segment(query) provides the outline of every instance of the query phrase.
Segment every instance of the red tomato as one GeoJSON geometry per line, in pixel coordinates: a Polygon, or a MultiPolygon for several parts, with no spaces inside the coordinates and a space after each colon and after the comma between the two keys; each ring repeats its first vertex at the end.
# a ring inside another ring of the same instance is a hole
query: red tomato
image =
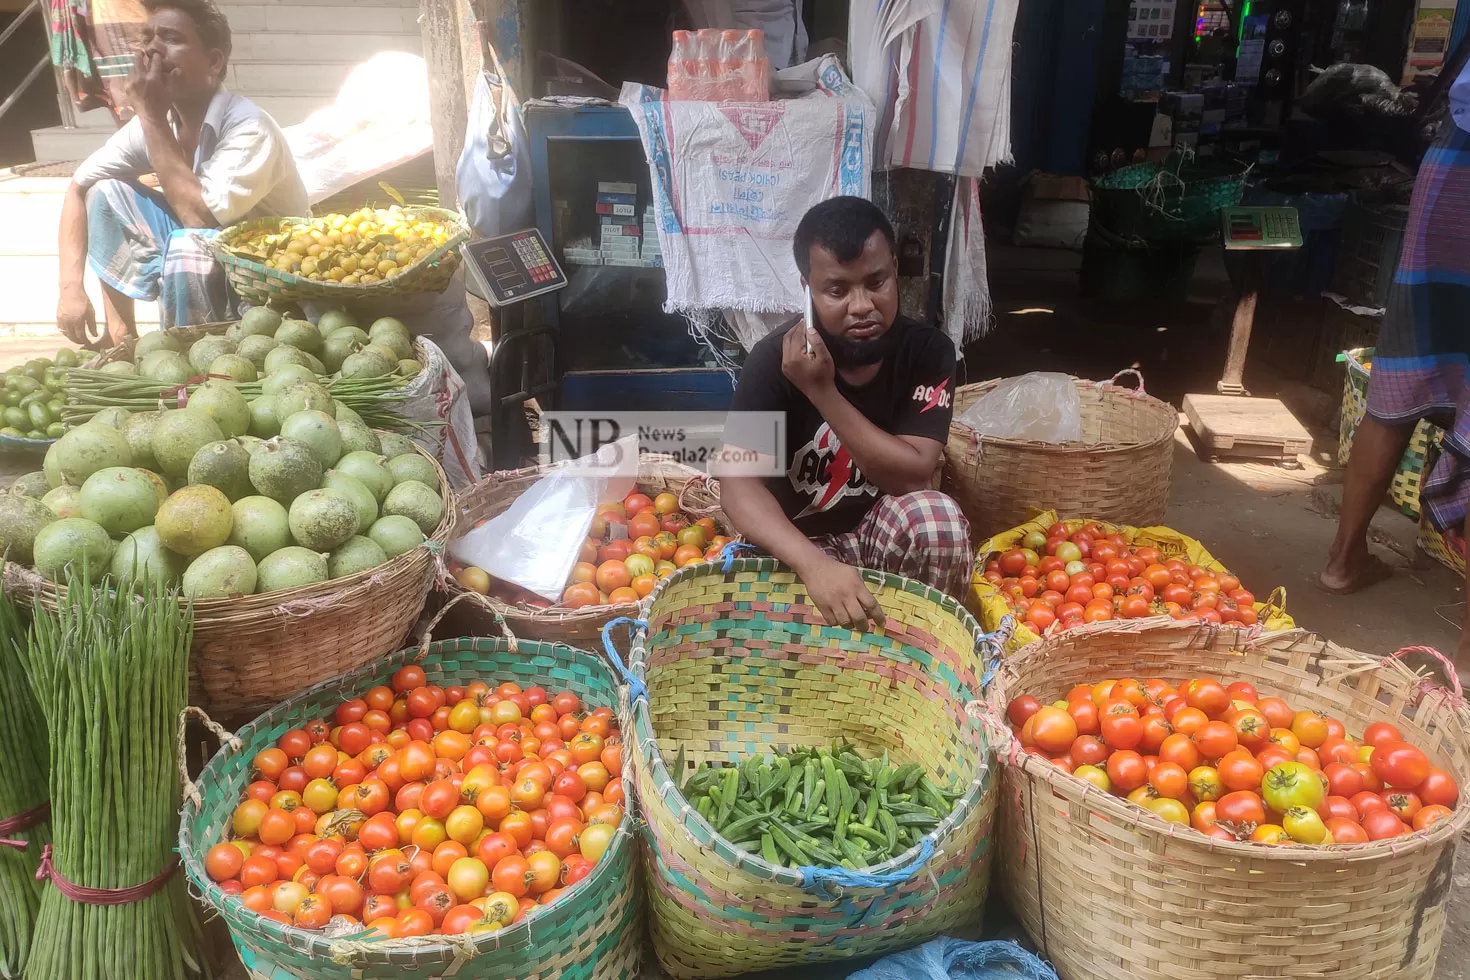
{"type": "Polygon", "coordinates": [[[1403,742],[1402,736],[1396,727],[1386,722],[1377,722],[1369,725],[1364,732],[1363,743],[1376,747],[1388,742],[1403,742]]]}
{"type": "Polygon", "coordinates": [[[1362,775],[1350,765],[1339,763],[1330,763],[1322,770],[1328,780],[1329,792],[1331,796],[1349,798],[1364,790],[1362,775]]]}
{"type": "Polygon", "coordinates": [[[1148,779],[1148,771],[1143,759],[1138,753],[1130,750],[1120,750],[1113,753],[1107,760],[1106,769],[1109,778],[1112,782],[1115,791],[1126,793],[1144,785],[1148,779]]]}
{"type": "Polygon", "coordinates": [[[1400,818],[1386,809],[1370,811],[1362,820],[1362,828],[1370,841],[1390,839],[1409,833],[1410,829],[1400,818]]]}
{"type": "Polygon", "coordinates": [[[1456,806],[1458,799],[1458,787],[1454,776],[1442,768],[1432,767],[1415,791],[1422,800],[1426,807],[1437,805],[1452,809],[1456,806]]]}
{"type": "Polygon", "coordinates": [[[1325,824],[1335,843],[1340,845],[1347,844],[1361,844],[1369,842],[1369,837],[1359,822],[1353,819],[1342,817],[1334,817],[1326,820],[1325,824]]]}
{"type": "Polygon", "coordinates": [[[1357,822],[1359,817],[1358,811],[1353,805],[1350,800],[1341,796],[1333,795],[1326,798],[1318,811],[1324,819],[1341,818],[1357,822]]]}
{"type": "Polygon", "coordinates": [[[1378,794],[1370,791],[1363,791],[1353,796],[1350,800],[1358,812],[1360,818],[1366,817],[1369,813],[1380,810],[1387,810],[1388,806],[1384,799],[1378,794]]]}
{"type": "Polygon", "coordinates": [[[1427,757],[1418,749],[1404,742],[1388,740],[1378,742],[1369,761],[1375,773],[1390,787],[1407,789],[1415,787],[1424,782],[1429,773],[1430,767],[1427,757]]]}

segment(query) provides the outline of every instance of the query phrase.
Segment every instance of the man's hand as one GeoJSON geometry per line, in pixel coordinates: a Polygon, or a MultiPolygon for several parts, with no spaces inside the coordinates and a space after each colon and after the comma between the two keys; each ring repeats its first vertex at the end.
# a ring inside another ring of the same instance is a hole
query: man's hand
{"type": "Polygon", "coordinates": [[[88,347],[96,346],[102,338],[97,330],[94,310],[81,283],[62,287],[57,310],[57,325],[63,335],[72,342],[88,347]]]}
{"type": "Polygon", "coordinates": [[[868,588],[857,569],[831,558],[825,558],[823,562],[803,574],[803,580],[811,597],[829,625],[845,626],[866,631],[870,621],[878,626],[884,625],[885,620],[882,610],[873,594],[868,588]]]}
{"type": "Polygon", "coordinates": [[[176,72],[165,70],[163,57],[140,50],[135,53],[133,67],[128,79],[126,88],[130,104],[136,113],[147,121],[158,122],[165,120],[172,105],[172,80],[176,72]]]}
{"type": "Polygon", "coordinates": [[[835,368],[829,352],[819,334],[807,326],[805,320],[801,320],[788,330],[783,340],[782,371],[784,376],[811,400],[816,393],[823,392],[834,385],[835,368]],[[807,354],[806,347],[809,342],[812,352],[807,354]]]}

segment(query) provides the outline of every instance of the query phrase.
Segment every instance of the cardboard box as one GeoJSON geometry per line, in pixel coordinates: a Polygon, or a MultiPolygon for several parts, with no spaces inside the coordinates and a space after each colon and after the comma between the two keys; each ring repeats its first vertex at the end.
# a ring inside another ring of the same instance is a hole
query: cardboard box
{"type": "Polygon", "coordinates": [[[598,194],[636,195],[638,190],[636,182],[599,181],[597,185],[598,194]]]}
{"type": "Polygon", "coordinates": [[[607,215],[623,217],[635,217],[635,206],[631,204],[621,204],[598,202],[596,205],[596,213],[600,215],[607,215]]]}

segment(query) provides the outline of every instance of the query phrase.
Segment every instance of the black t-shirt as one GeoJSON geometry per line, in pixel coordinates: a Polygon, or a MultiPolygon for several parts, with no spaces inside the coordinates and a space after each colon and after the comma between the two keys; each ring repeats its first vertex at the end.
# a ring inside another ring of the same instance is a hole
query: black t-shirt
{"type": "MultiPolygon", "coordinates": [[[[882,492],[866,480],[815,407],[782,373],[783,339],[787,329],[778,329],[757,343],[748,354],[731,406],[734,411],[785,411],[788,464],[786,477],[768,478],[766,484],[794,524],[810,537],[847,532],[858,526],[882,492]]],[[[900,337],[873,380],[862,386],[852,386],[836,375],[836,389],[881,430],[894,435],[927,437],[945,443],[952,416],[952,390],[955,356],[952,342],[939,329],[899,317],[891,327],[900,337]]]]}

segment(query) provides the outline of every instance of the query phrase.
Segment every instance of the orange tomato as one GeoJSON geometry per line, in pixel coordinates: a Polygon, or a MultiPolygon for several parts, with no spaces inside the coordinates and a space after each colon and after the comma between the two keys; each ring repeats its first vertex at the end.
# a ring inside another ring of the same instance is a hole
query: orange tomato
{"type": "Polygon", "coordinates": [[[659,518],[651,513],[640,513],[630,519],[628,523],[628,533],[631,538],[637,539],[646,537],[650,539],[661,531],[659,518]]]}
{"type": "Polygon", "coordinates": [[[611,604],[637,603],[641,597],[640,593],[635,589],[630,586],[623,586],[609,591],[608,598],[611,604]]]}
{"type": "Polygon", "coordinates": [[[591,583],[576,583],[565,589],[562,595],[562,604],[573,609],[601,604],[601,597],[598,587],[591,583]]]}
{"type": "Polygon", "coordinates": [[[654,497],[652,503],[654,511],[661,516],[672,513],[678,510],[678,496],[671,492],[666,491],[658,494],[654,497]]]}
{"type": "Polygon", "coordinates": [[[675,552],[673,560],[675,565],[680,568],[703,560],[703,551],[700,547],[692,545],[681,545],[675,552]]]}
{"type": "Polygon", "coordinates": [[[656,586],[658,580],[656,576],[651,574],[637,576],[631,582],[631,588],[639,598],[650,595],[656,586]]]}
{"type": "Polygon", "coordinates": [[[570,581],[572,584],[587,583],[595,582],[597,568],[595,564],[588,562],[579,562],[574,565],[571,575],[570,581]]]}
{"type": "Polygon", "coordinates": [[[622,560],[614,559],[605,562],[598,566],[596,573],[596,583],[600,590],[610,593],[616,589],[629,585],[631,577],[626,566],[622,560]]]}

